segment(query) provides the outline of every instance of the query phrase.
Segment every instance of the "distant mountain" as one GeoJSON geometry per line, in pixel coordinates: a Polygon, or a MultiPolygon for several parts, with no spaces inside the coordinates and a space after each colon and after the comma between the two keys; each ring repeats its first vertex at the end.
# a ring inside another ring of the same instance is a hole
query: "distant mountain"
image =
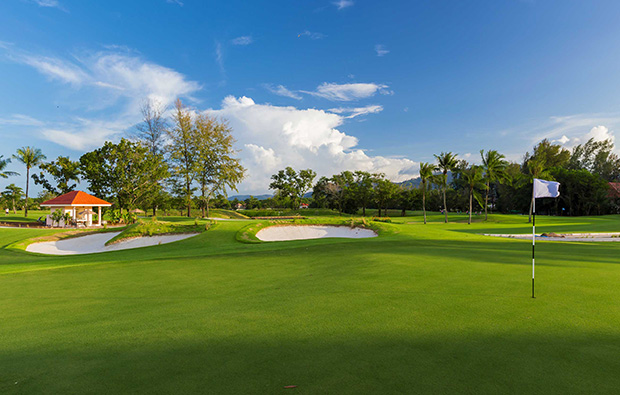
{"type": "MultiPolygon", "coordinates": [[[[418,176],[417,178],[413,178],[396,184],[404,187],[408,187],[415,188],[419,187],[421,183],[421,180],[418,176]]],[[[450,184],[453,180],[452,172],[448,172],[447,175],[447,183],[450,184]]]]}

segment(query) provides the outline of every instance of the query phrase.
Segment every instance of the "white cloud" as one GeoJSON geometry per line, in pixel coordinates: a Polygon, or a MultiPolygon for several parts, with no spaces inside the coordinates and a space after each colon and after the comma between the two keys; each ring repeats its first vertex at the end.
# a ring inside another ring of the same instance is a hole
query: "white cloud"
{"type": "Polygon", "coordinates": [[[251,44],[254,40],[253,40],[252,36],[241,36],[231,40],[232,44],[236,45],[240,45],[243,46],[251,44]]]}
{"type": "MultiPolygon", "coordinates": [[[[146,98],[160,102],[165,107],[170,106],[176,98],[182,97],[191,99],[191,95],[201,88],[199,84],[189,80],[182,74],[171,69],[145,60],[139,56],[122,51],[107,51],[88,54],[70,60],[58,58],[40,56],[13,50],[8,57],[17,62],[31,66],[40,73],[72,87],[71,94],[88,103],[87,108],[90,112],[106,110],[104,115],[95,113],[97,117],[89,120],[77,118],[63,124],[47,122],[38,126],[46,126],[40,133],[44,138],[69,148],[79,150],[96,147],[108,138],[112,139],[140,120],[139,107],[146,98]]],[[[12,121],[34,122],[23,118],[12,121]]]]}
{"type": "Polygon", "coordinates": [[[32,0],[32,2],[42,7],[58,8],[62,8],[57,0],[32,0]]]}
{"type": "Polygon", "coordinates": [[[332,3],[337,7],[338,11],[351,6],[355,3],[351,0],[339,0],[332,3]]]}
{"type": "Polygon", "coordinates": [[[15,59],[29,65],[41,73],[53,79],[59,80],[62,82],[79,85],[85,82],[88,78],[87,74],[80,66],[67,61],[56,58],[28,55],[18,55],[15,59]]]}
{"type": "Polygon", "coordinates": [[[350,114],[344,117],[349,119],[364,115],[378,113],[382,111],[384,108],[380,105],[369,105],[364,107],[350,108],[346,108],[342,107],[330,109],[329,111],[334,113],[341,114],[350,114]]]}
{"type": "Polygon", "coordinates": [[[389,53],[390,51],[384,46],[386,45],[378,44],[376,46],[375,44],[375,49],[377,56],[381,57],[389,53]]]}
{"type": "Polygon", "coordinates": [[[323,38],[327,37],[326,35],[318,32],[313,32],[306,30],[303,32],[298,34],[298,37],[307,37],[313,40],[323,39],[323,38]]]}
{"type": "Polygon", "coordinates": [[[264,84],[263,86],[272,93],[281,96],[292,98],[297,100],[301,100],[302,98],[300,95],[292,91],[291,91],[282,85],[274,86],[270,84],[264,84]]]}
{"type": "Polygon", "coordinates": [[[93,149],[102,146],[105,141],[117,139],[130,125],[126,122],[122,121],[111,122],[99,120],[91,120],[80,118],[75,118],[73,122],[67,125],[59,125],[58,127],[42,129],[41,133],[44,138],[62,146],[78,151],[83,151],[93,149]]]}
{"type": "Polygon", "coordinates": [[[210,114],[227,119],[242,150],[240,154],[242,162],[250,174],[239,189],[249,193],[263,193],[267,191],[270,177],[276,170],[290,165],[297,169],[312,168],[320,175],[330,176],[344,170],[364,170],[374,172],[382,172],[395,181],[400,181],[415,176],[416,163],[408,159],[371,156],[357,147],[359,140],[338,130],[344,121],[344,116],[317,109],[300,109],[290,106],[275,106],[267,104],[257,104],[250,98],[245,97],[237,98],[230,96],[223,100],[221,110],[207,110],[210,114]]]}
{"type": "Polygon", "coordinates": [[[180,0],[166,0],[166,2],[170,4],[174,4],[178,5],[182,7],[185,4],[180,0]]]}
{"type": "Polygon", "coordinates": [[[391,94],[394,92],[388,91],[388,85],[371,83],[348,83],[344,84],[328,83],[320,84],[315,91],[302,91],[302,92],[319,97],[334,101],[353,101],[366,98],[373,96],[377,93],[384,94],[391,94]]]}
{"type": "Polygon", "coordinates": [[[21,126],[43,126],[44,122],[29,116],[21,114],[13,114],[12,116],[4,118],[0,118],[0,125],[21,126]]]}
{"type": "Polygon", "coordinates": [[[223,76],[225,75],[224,58],[221,42],[216,42],[215,53],[215,58],[218,65],[223,76]]]}

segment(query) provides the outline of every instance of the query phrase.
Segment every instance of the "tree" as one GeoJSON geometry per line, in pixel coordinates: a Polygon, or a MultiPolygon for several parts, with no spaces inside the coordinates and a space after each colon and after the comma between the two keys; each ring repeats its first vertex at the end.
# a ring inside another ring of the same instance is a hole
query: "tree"
{"type": "Polygon", "coordinates": [[[134,135],[149,149],[152,154],[162,153],[163,140],[167,132],[168,124],[164,114],[166,109],[160,102],[150,99],[146,99],[143,103],[140,109],[142,116],[142,122],[136,125],[135,128],[134,135]]]}
{"type": "Polygon", "coordinates": [[[236,185],[244,178],[245,169],[241,165],[239,159],[235,157],[237,152],[233,149],[234,140],[231,129],[227,124],[205,115],[196,116],[194,129],[196,145],[196,178],[200,186],[201,195],[200,202],[203,217],[209,217],[209,203],[214,194],[219,193],[226,195],[227,188],[237,191],[236,185]]]}
{"type": "Polygon", "coordinates": [[[191,114],[185,107],[180,100],[177,100],[175,110],[173,117],[174,126],[166,131],[170,143],[167,150],[172,172],[176,186],[175,190],[179,193],[185,204],[187,211],[187,216],[191,218],[191,210],[193,191],[195,190],[192,185],[195,179],[198,156],[196,145],[198,143],[195,139],[196,134],[193,126],[191,114]]]}
{"type": "Polygon", "coordinates": [[[33,147],[23,147],[18,149],[15,155],[13,155],[13,158],[18,160],[26,166],[26,188],[25,197],[26,203],[24,207],[25,213],[24,213],[26,218],[28,215],[28,200],[29,188],[30,170],[32,167],[40,165],[46,158],[40,149],[33,147]]]}
{"type": "Polygon", "coordinates": [[[477,189],[486,189],[487,185],[485,182],[484,170],[482,166],[476,166],[474,165],[459,171],[461,177],[468,189],[469,201],[469,211],[468,224],[471,224],[472,213],[473,209],[473,199],[475,198],[478,203],[482,206],[481,197],[477,189]]]}
{"type": "Polygon", "coordinates": [[[82,171],[85,179],[89,184],[89,189],[100,196],[114,196],[121,211],[125,208],[135,208],[138,203],[148,198],[153,194],[160,192],[160,186],[157,181],[167,177],[168,170],[161,154],[152,154],[149,149],[140,143],[122,139],[117,145],[107,141],[103,147],[83,155],[80,159],[82,171]]]}
{"type": "Polygon", "coordinates": [[[20,200],[23,195],[23,189],[19,187],[14,184],[10,184],[5,187],[5,191],[1,192],[4,199],[11,203],[12,210],[15,215],[16,213],[16,207],[20,200]]]}
{"type": "Polygon", "coordinates": [[[378,175],[362,171],[355,171],[353,174],[355,179],[353,185],[353,192],[357,202],[362,208],[362,215],[366,217],[366,209],[368,205],[371,201],[373,196],[373,181],[378,175]]]}
{"type": "Polygon", "coordinates": [[[331,191],[335,196],[340,215],[343,211],[349,214],[354,214],[357,210],[357,205],[355,200],[353,197],[354,183],[354,174],[350,171],[344,171],[339,174],[334,175],[331,180],[336,187],[331,191]]]}
{"type": "Polygon", "coordinates": [[[572,170],[576,170],[585,169],[592,173],[600,176],[607,181],[615,181],[620,179],[620,158],[613,151],[614,145],[611,139],[600,141],[595,141],[593,137],[584,144],[579,144],[573,148],[569,163],[568,168],[572,170]]]}
{"type": "MultiPolygon", "coordinates": [[[[526,163],[527,174],[529,183],[533,185],[533,179],[545,179],[550,180],[553,178],[546,164],[545,160],[541,157],[534,157],[529,159],[526,163]]],[[[531,223],[532,219],[532,213],[534,200],[533,193],[531,196],[528,223],[531,223]]]]}
{"type": "Polygon", "coordinates": [[[298,208],[302,198],[312,187],[313,181],[317,174],[311,169],[302,170],[297,173],[292,167],[288,167],[285,169],[280,171],[276,174],[272,175],[271,179],[274,180],[270,183],[269,188],[276,191],[279,196],[291,198],[291,208],[298,208]]]}
{"type": "Polygon", "coordinates": [[[77,161],[72,161],[67,157],[60,156],[54,161],[40,164],[39,167],[42,170],[39,175],[35,174],[32,177],[36,185],[41,185],[48,191],[57,195],[67,193],[74,190],[79,182],[80,168],[80,163],[77,161]],[[45,177],[44,172],[48,173],[54,180],[57,188],[52,185],[45,177]]]}
{"type": "Polygon", "coordinates": [[[549,169],[555,167],[568,167],[571,157],[571,153],[560,145],[558,144],[552,144],[548,139],[544,139],[534,147],[532,155],[528,151],[524,157],[524,166],[527,166],[527,164],[530,160],[534,160],[540,162],[544,168],[549,169]]]}
{"type": "Polygon", "coordinates": [[[489,150],[485,153],[483,149],[480,152],[482,160],[482,164],[484,173],[484,180],[486,185],[485,192],[485,201],[484,205],[485,215],[485,221],[488,220],[488,203],[491,184],[499,180],[503,180],[505,177],[505,171],[508,164],[504,155],[495,150],[489,150]]]}
{"type": "Polygon", "coordinates": [[[445,217],[445,223],[448,223],[448,210],[446,202],[447,178],[447,173],[453,170],[457,165],[457,155],[450,152],[443,152],[439,155],[434,155],[438,163],[436,169],[442,173],[438,180],[442,190],[443,200],[443,205],[445,217]]]}
{"type": "Polygon", "coordinates": [[[0,155],[0,178],[7,178],[10,176],[15,176],[20,174],[15,172],[5,170],[7,166],[11,161],[11,159],[9,158],[5,159],[4,160],[2,155],[0,155]]]}
{"type": "Polygon", "coordinates": [[[387,211],[388,205],[390,201],[395,195],[399,188],[399,186],[393,183],[389,180],[385,179],[383,174],[379,174],[375,179],[374,184],[374,195],[378,210],[378,216],[381,217],[382,207],[387,217],[387,211]]]}
{"type": "Polygon", "coordinates": [[[431,182],[433,178],[433,173],[434,167],[431,163],[422,162],[420,165],[419,176],[420,174],[420,187],[422,191],[422,203],[424,223],[425,224],[427,223],[426,210],[426,193],[428,186],[429,182],[431,182]]]}

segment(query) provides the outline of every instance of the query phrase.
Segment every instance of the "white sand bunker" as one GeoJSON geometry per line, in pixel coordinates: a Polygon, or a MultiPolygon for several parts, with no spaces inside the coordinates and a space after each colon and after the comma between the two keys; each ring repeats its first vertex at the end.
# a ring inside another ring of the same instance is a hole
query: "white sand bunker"
{"type": "Polygon", "coordinates": [[[271,226],[257,232],[256,236],[259,240],[266,241],[280,241],[299,240],[325,238],[366,238],[377,237],[377,234],[371,230],[357,227],[353,228],[345,226],[308,226],[288,225],[286,226],[271,226]]]}
{"type": "Polygon", "coordinates": [[[174,242],[195,236],[197,234],[189,234],[167,235],[135,238],[123,241],[107,246],[104,244],[121,232],[109,232],[107,233],[100,233],[49,242],[34,243],[27,246],[26,251],[30,252],[55,255],[67,255],[97,253],[120,250],[138,248],[174,242]]]}
{"type": "MultiPolygon", "coordinates": [[[[558,234],[552,233],[550,234],[536,235],[536,240],[549,241],[563,241],[594,242],[620,242],[620,233],[616,232],[611,233],[584,233],[558,234]]],[[[499,237],[521,239],[532,240],[532,234],[485,234],[485,236],[499,237]]]]}

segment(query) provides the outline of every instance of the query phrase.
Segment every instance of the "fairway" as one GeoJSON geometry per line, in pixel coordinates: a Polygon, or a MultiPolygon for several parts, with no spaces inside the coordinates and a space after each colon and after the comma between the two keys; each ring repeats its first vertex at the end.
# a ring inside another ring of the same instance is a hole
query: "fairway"
{"type": "MultiPolygon", "coordinates": [[[[200,235],[167,245],[78,256],[44,256],[27,253],[10,245],[29,238],[59,231],[32,229],[0,229],[0,394],[108,393],[223,393],[246,394],[301,393],[305,394],[404,393],[617,393],[620,386],[620,243],[537,242],[537,299],[531,299],[531,241],[481,236],[483,233],[531,233],[526,216],[490,215],[488,222],[466,223],[466,215],[450,217],[452,222],[444,225],[442,215],[432,213],[426,226],[418,213],[408,217],[394,217],[379,237],[360,239],[324,239],[246,244],[236,240],[236,233],[252,221],[222,221],[200,235]]],[[[620,216],[580,217],[538,217],[537,232],[619,232],[620,216]]],[[[164,220],[194,223],[178,216],[164,220]]]]}

